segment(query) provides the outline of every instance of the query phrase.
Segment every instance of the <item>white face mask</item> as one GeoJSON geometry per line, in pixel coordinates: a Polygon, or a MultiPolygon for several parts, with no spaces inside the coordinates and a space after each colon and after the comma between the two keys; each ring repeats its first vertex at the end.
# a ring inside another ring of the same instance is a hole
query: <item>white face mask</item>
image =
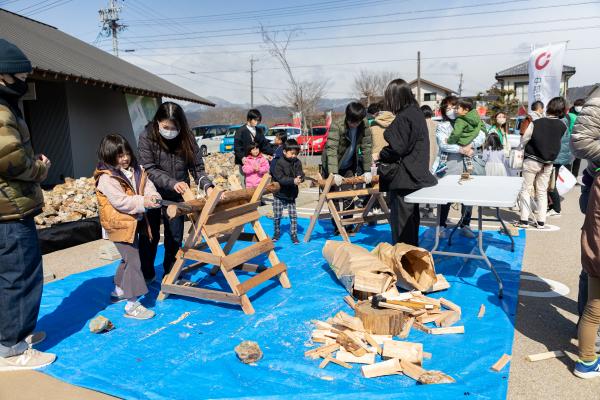
{"type": "Polygon", "coordinates": [[[582,111],[582,106],[576,106],[575,109],[576,112],[579,113],[582,111]]]}
{"type": "Polygon", "coordinates": [[[159,132],[161,135],[163,137],[168,140],[173,139],[178,136],[179,132],[178,130],[171,130],[165,129],[159,126],[159,132]]]}
{"type": "Polygon", "coordinates": [[[456,118],[456,112],[454,109],[446,112],[446,116],[451,120],[455,120],[456,118]]]}

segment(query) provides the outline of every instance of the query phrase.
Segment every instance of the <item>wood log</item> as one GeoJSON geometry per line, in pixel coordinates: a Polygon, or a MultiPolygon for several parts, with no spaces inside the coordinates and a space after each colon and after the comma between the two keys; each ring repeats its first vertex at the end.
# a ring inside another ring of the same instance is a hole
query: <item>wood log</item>
{"type": "MultiPolygon", "coordinates": [[[[345,185],[353,185],[366,183],[363,177],[361,176],[354,176],[356,177],[343,178],[342,184],[345,185]]],[[[379,176],[376,175],[372,177],[371,184],[375,184],[379,183],[379,176]]],[[[318,181],[320,188],[324,188],[326,183],[326,179],[319,179],[318,181]]],[[[335,182],[332,182],[332,187],[336,187],[335,182]]]]}
{"type": "Polygon", "coordinates": [[[366,301],[364,302],[359,302],[356,307],[355,314],[362,322],[366,332],[373,334],[388,335],[399,335],[402,330],[405,320],[405,314],[401,311],[390,309],[377,309],[372,307],[370,302],[366,301]]]}
{"type": "MultiPolygon", "coordinates": [[[[196,199],[182,203],[183,207],[180,207],[176,205],[169,205],[167,208],[167,214],[171,219],[185,214],[190,212],[190,208],[194,212],[201,212],[206,203],[206,198],[196,199]]],[[[230,191],[223,193],[219,202],[219,205],[223,205],[240,201],[250,201],[256,189],[257,188],[249,188],[245,189],[230,191]]],[[[280,184],[275,182],[268,185],[265,188],[264,194],[277,193],[280,189],[280,184]]]]}

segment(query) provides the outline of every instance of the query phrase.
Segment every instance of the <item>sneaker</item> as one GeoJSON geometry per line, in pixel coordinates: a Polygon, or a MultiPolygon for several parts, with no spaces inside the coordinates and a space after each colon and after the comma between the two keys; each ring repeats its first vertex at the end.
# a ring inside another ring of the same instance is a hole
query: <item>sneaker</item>
{"type": "Polygon", "coordinates": [[[40,332],[35,332],[25,338],[25,341],[30,347],[36,345],[40,343],[46,339],[46,333],[43,331],[38,331],[40,332]]]}
{"type": "Polygon", "coordinates": [[[464,226],[460,228],[462,236],[463,236],[467,238],[475,238],[475,234],[474,233],[469,226],[464,226]]]}
{"type": "Polygon", "coordinates": [[[292,234],[291,239],[294,244],[299,244],[300,242],[297,236],[298,235],[293,235],[292,234]]]}
{"type": "Polygon", "coordinates": [[[548,230],[551,228],[549,227],[548,226],[544,224],[538,224],[540,223],[536,224],[536,228],[539,230],[548,230]]]}
{"type": "Polygon", "coordinates": [[[0,372],[9,371],[28,370],[41,368],[51,364],[55,361],[56,355],[54,354],[41,352],[34,349],[30,348],[20,355],[4,358],[0,357],[0,372]]]}
{"type": "Polygon", "coordinates": [[[110,295],[110,300],[112,304],[114,304],[128,300],[125,297],[117,295],[116,292],[112,291],[110,295]]]}
{"type": "Polygon", "coordinates": [[[155,316],[155,312],[146,308],[138,302],[137,302],[128,310],[126,307],[124,316],[128,318],[136,319],[141,320],[145,320],[153,318],[155,316]]]}
{"type": "Polygon", "coordinates": [[[557,212],[553,209],[549,210],[546,215],[548,216],[546,217],[560,217],[561,215],[561,213],[557,212]]]}
{"type": "Polygon", "coordinates": [[[594,362],[586,363],[580,360],[576,360],[574,371],[573,370],[574,375],[581,378],[586,379],[594,378],[600,376],[600,361],[597,357],[594,362]]]}
{"type": "Polygon", "coordinates": [[[281,232],[277,231],[273,234],[272,239],[272,241],[275,242],[279,240],[280,238],[280,233],[281,232]]]}
{"type": "Polygon", "coordinates": [[[529,221],[522,221],[522,220],[515,223],[514,224],[515,227],[525,229],[529,228],[530,226],[528,222],[529,221]]]}

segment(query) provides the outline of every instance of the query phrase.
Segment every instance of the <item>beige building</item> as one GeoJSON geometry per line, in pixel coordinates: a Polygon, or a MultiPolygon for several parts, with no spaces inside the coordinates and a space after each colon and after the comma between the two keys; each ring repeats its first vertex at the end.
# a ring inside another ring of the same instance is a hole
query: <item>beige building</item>
{"type": "Polygon", "coordinates": [[[409,83],[416,98],[421,106],[426,105],[430,106],[434,111],[438,109],[441,101],[444,97],[451,95],[456,95],[456,92],[443,86],[421,78],[420,80],[421,92],[420,98],[418,97],[417,90],[417,81],[416,79],[410,82],[409,83]]]}
{"type": "MultiPolygon", "coordinates": [[[[500,88],[504,90],[514,90],[515,96],[521,104],[528,104],[528,87],[529,81],[528,66],[528,62],[524,62],[496,73],[496,79],[500,88]]],[[[568,81],[576,72],[575,67],[564,65],[563,70],[561,84],[561,96],[564,96],[568,89],[568,81]]]]}

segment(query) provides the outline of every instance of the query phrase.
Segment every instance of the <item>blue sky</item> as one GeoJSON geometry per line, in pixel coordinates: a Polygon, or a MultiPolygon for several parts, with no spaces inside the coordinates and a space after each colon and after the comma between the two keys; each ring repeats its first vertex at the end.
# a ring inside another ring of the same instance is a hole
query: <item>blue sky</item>
{"type": "MultiPolygon", "coordinates": [[[[352,83],[359,70],[390,71],[409,81],[416,77],[416,54],[420,49],[422,56],[422,77],[457,90],[460,72],[464,74],[464,94],[474,94],[493,85],[495,72],[525,60],[532,45],[569,40],[565,63],[577,67],[577,73],[570,81],[571,87],[600,82],[598,67],[600,60],[600,1],[572,0],[427,0],[330,0],[256,1],[126,0],[120,2],[122,22],[128,27],[121,34],[120,46],[122,58],[204,96],[217,96],[235,103],[249,103],[249,58],[256,57],[255,102],[279,102],[287,85],[286,76],[262,43],[259,28],[261,24],[280,36],[291,30],[295,32],[289,47],[289,61],[299,79],[314,80],[324,79],[328,81],[326,98],[353,97],[352,83]]],[[[111,40],[97,36],[100,30],[98,10],[106,6],[109,0],[0,0],[0,7],[29,16],[111,52],[111,40]]]]}

